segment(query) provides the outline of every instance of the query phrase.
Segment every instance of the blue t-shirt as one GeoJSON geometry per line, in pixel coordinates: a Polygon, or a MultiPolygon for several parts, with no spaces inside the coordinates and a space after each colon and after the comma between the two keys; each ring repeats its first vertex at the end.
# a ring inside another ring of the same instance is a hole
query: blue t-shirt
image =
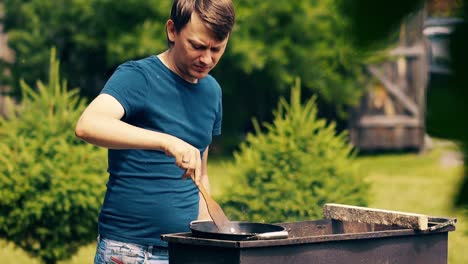
{"type": "MultiPolygon", "coordinates": [[[[166,246],[165,242],[160,240],[160,235],[167,233],[184,232],[189,230],[189,223],[197,218],[199,198],[197,189],[193,181],[180,179],[185,172],[176,166],[174,158],[166,155],[163,151],[131,149],[117,150],[111,148],[108,152],[108,167],[109,177],[104,203],[99,216],[99,234],[106,238],[133,243],[166,246]]],[[[209,75],[194,84],[186,81],[170,70],[155,55],[147,58],[122,64],[109,79],[101,93],[109,94],[118,100],[125,110],[123,121],[138,127],[169,134],[181,139],[203,152],[211,142],[212,136],[221,134],[222,105],[221,96],[221,88],[214,78],[209,75]]]]}

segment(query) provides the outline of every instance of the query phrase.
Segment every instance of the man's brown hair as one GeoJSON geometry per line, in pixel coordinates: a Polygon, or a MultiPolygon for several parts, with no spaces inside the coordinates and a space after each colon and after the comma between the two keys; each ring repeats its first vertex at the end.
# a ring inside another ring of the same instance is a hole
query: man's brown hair
{"type": "MultiPolygon", "coordinates": [[[[169,18],[174,22],[175,29],[178,34],[190,20],[192,13],[195,12],[210,30],[214,33],[216,38],[221,41],[225,39],[231,32],[235,22],[235,14],[233,5],[231,0],[174,0],[172,6],[170,16],[169,18]]],[[[169,45],[173,44],[168,40],[169,45]]]]}

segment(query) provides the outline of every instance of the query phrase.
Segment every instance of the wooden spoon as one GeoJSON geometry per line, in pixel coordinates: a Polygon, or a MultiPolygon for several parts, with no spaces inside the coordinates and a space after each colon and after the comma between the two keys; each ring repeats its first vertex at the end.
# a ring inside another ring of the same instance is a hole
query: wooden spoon
{"type": "Polygon", "coordinates": [[[229,231],[229,225],[230,221],[229,220],[218,203],[214,200],[206,190],[203,185],[204,184],[197,184],[195,180],[192,178],[194,180],[195,184],[201,193],[207,205],[208,212],[217,228],[221,232],[229,231]]]}

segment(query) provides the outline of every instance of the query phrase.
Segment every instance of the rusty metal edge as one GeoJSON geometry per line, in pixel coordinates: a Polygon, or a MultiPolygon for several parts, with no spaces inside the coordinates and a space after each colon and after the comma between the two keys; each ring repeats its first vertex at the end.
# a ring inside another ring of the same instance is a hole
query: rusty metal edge
{"type": "MultiPolygon", "coordinates": [[[[161,235],[162,240],[172,243],[177,243],[194,245],[231,248],[249,248],[264,247],[279,246],[296,245],[316,243],[321,243],[333,241],[358,240],[363,239],[374,239],[390,237],[405,236],[414,236],[429,235],[437,233],[447,232],[455,230],[455,226],[451,224],[446,224],[447,222],[442,222],[444,225],[438,228],[421,231],[410,229],[402,229],[379,231],[366,232],[343,234],[336,234],[313,236],[294,238],[269,240],[243,241],[229,241],[223,240],[192,237],[190,232],[183,233],[167,234],[161,235]]],[[[441,222],[440,220],[449,220],[446,218],[434,218],[430,220],[438,220],[440,221],[430,221],[436,226],[441,222]]],[[[456,220],[451,219],[454,223],[456,220]]]]}

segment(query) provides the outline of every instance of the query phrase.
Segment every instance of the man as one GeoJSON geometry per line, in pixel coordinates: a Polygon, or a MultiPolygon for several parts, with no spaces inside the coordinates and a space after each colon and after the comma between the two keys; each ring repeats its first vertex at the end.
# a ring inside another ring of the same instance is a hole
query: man
{"type": "Polygon", "coordinates": [[[208,74],[215,66],[223,54],[235,21],[235,15],[231,0],[174,0],[166,27],[169,49],[159,55],[125,63],[118,67],[101,92],[84,111],[77,124],[75,132],[78,137],[92,144],[108,148],[108,167],[109,177],[106,194],[99,218],[99,241],[94,263],[168,263],[167,246],[160,238],[161,234],[187,231],[190,221],[198,219],[210,219],[206,207],[193,180],[209,189],[207,170],[208,148],[213,135],[220,135],[222,113],[221,90],[215,79],[208,74]],[[188,181],[181,178],[193,178],[188,181]]]}

